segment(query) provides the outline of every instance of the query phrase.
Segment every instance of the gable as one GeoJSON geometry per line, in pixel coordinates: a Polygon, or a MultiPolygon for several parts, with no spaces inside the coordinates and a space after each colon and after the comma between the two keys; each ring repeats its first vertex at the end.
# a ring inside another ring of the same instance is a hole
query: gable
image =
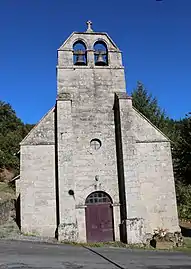
{"type": "Polygon", "coordinates": [[[162,142],[162,141],[166,142],[170,142],[170,139],[164,134],[153,124],[142,114],[137,110],[133,107],[133,119],[132,130],[134,134],[137,141],[138,142],[162,142]]]}
{"type": "Polygon", "coordinates": [[[58,51],[63,50],[73,50],[73,44],[78,40],[82,40],[88,49],[92,49],[92,45],[97,41],[100,40],[104,41],[107,45],[109,50],[119,51],[119,49],[112,39],[111,39],[107,33],[95,32],[90,32],[92,33],[86,32],[73,32],[67,39],[60,47],[58,50],[58,51]]]}
{"type": "Polygon", "coordinates": [[[54,106],[39,122],[39,123],[34,126],[26,137],[21,141],[20,145],[39,145],[54,144],[55,142],[55,134],[54,136],[55,131],[54,122],[55,124],[54,115],[54,106]]]}

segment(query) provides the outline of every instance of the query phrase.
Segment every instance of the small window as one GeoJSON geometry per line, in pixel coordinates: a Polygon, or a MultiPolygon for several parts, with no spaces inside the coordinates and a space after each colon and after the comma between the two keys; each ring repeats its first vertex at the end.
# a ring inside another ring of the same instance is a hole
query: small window
{"type": "Polygon", "coordinates": [[[74,65],[82,66],[87,65],[87,53],[85,44],[81,41],[80,40],[76,42],[73,46],[73,61],[74,65]]]}
{"type": "Polygon", "coordinates": [[[95,65],[98,66],[107,66],[108,64],[108,52],[106,44],[102,41],[97,41],[94,46],[94,57],[95,65]]]}
{"type": "Polygon", "coordinates": [[[101,141],[98,139],[92,139],[90,142],[90,147],[95,150],[98,150],[101,146],[101,141]]]}

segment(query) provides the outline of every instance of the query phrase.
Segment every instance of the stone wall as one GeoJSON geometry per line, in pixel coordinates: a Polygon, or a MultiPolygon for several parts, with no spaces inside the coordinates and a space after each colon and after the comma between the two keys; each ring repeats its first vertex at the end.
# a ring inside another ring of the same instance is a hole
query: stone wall
{"type": "MultiPolygon", "coordinates": [[[[16,183],[20,193],[21,215],[21,230],[23,233],[54,237],[57,226],[56,221],[56,203],[55,170],[55,143],[54,108],[47,113],[47,114],[31,131],[27,137],[22,141],[21,146],[20,175],[20,179],[16,183]]],[[[17,195],[19,194],[17,190],[17,195]]]]}
{"type": "Polygon", "coordinates": [[[127,98],[119,98],[122,127],[123,150],[124,166],[127,206],[127,218],[132,219],[136,218],[143,219],[144,225],[145,233],[152,233],[157,228],[161,228],[168,229],[169,232],[175,232],[180,230],[178,220],[173,172],[171,152],[170,143],[167,137],[164,135],[142,115],[135,110],[132,106],[131,100],[127,98]]]}
{"type": "Polygon", "coordinates": [[[50,110],[49,110],[47,114],[40,120],[38,124],[35,125],[28,134],[22,141],[20,144],[21,146],[24,145],[54,145],[55,143],[55,137],[54,133],[55,133],[54,119],[55,115],[54,112],[55,108],[54,107],[50,110]]]}

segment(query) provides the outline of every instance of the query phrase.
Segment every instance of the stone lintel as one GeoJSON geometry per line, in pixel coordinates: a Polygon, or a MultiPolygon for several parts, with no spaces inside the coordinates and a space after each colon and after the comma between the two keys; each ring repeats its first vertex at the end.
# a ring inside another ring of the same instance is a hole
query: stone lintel
{"type": "MultiPolygon", "coordinates": [[[[82,209],[87,207],[87,205],[76,205],[75,208],[78,209],[82,209]]],[[[110,205],[113,207],[121,206],[120,205],[120,203],[114,203],[110,205]]]]}

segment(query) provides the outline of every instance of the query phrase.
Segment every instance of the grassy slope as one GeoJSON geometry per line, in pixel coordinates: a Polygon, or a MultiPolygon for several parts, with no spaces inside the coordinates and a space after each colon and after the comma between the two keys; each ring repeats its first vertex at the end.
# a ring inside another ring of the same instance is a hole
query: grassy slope
{"type": "MultiPolygon", "coordinates": [[[[0,225],[0,238],[5,238],[12,237],[14,238],[19,232],[19,230],[15,222],[12,220],[13,221],[8,221],[8,222],[2,225],[0,225]]],[[[2,204],[6,201],[8,201],[14,199],[15,199],[15,193],[13,189],[6,183],[2,182],[0,182],[0,211],[1,209],[1,204],[2,204]]]]}
{"type": "Polygon", "coordinates": [[[15,193],[13,189],[6,183],[2,182],[0,182],[0,202],[2,202],[6,200],[13,199],[15,198],[15,193]]]}

